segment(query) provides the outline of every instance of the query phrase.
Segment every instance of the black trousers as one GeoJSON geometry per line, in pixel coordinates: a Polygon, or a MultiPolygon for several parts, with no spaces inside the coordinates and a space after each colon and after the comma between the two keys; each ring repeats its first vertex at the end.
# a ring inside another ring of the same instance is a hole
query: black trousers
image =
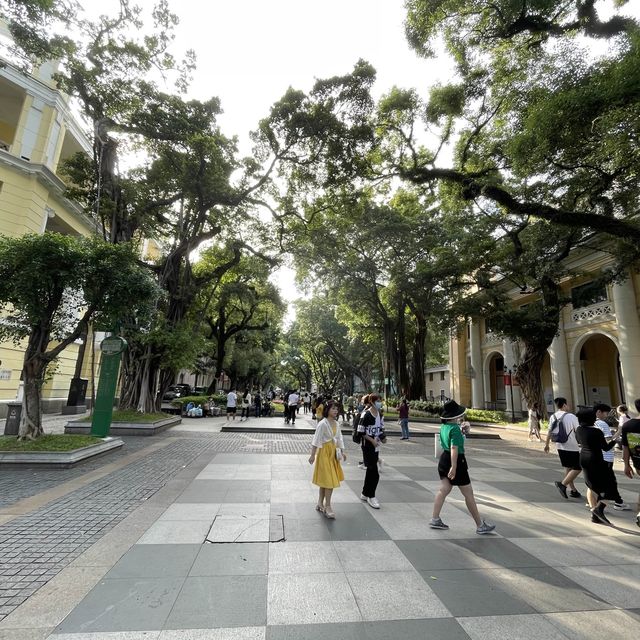
{"type": "Polygon", "coordinates": [[[378,462],[379,454],[374,448],[373,446],[362,447],[363,456],[363,460],[366,467],[366,471],[362,493],[365,497],[370,498],[375,497],[376,490],[379,480],[378,462]]]}
{"type": "MultiPolygon", "coordinates": [[[[624,501],[621,496],[620,494],[616,482],[616,492],[617,494],[615,498],[614,497],[614,502],[617,504],[622,504],[624,501]]],[[[613,462],[607,462],[608,466],[613,470],[613,462]]]]}

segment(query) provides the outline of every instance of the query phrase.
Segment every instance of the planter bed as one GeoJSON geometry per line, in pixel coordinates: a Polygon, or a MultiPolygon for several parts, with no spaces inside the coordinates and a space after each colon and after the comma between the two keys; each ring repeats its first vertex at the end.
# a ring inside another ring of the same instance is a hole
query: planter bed
{"type": "MultiPolygon", "coordinates": [[[[110,429],[110,435],[117,435],[119,436],[126,435],[151,436],[182,423],[182,418],[178,416],[168,416],[167,418],[151,422],[112,422],[110,429]]],[[[84,421],[71,421],[66,424],[64,434],[89,434],[91,429],[91,423],[84,421]]]]}
{"type": "Polygon", "coordinates": [[[91,445],[68,451],[0,451],[0,466],[17,466],[22,465],[31,466],[61,468],[69,468],[88,459],[108,453],[123,446],[123,441],[118,438],[106,437],[99,442],[91,445]]]}

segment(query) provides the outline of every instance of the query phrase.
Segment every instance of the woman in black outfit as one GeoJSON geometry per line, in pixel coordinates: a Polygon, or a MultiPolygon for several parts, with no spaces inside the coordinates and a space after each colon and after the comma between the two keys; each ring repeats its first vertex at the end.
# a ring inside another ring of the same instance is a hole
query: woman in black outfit
{"type": "Polygon", "coordinates": [[[611,524],[603,512],[607,505],[606,500],[614,500],[618,494],[617,483],[614,472],[604,459],[601,452],[611,450],[615,445],[615,440],[607,442],[601,430],[594,426],[596,419],[595,411],[591,409],[578,410],[577,417],[580,425],[576,431],[576,438],[581,447],[580,454],[580,462],[587,487],[587,499],[591,507],[592,521],[596,523],[611,524]]]}
{"type": "Polygon", "coordinates": [[[376,394],[370,394],[369,399],[370,406],[363,412],[358,425],[358,431],[361,435],[361,444],[364,464],[366,471],[364,483],[361,495],[361,500],[366,501],[373,509],[380,509],[380,504],[375,495],[379,479],[378,463],[380,444],[386,442],[383,419],[381,414],[382,404],[380,397],[376,394]]]}

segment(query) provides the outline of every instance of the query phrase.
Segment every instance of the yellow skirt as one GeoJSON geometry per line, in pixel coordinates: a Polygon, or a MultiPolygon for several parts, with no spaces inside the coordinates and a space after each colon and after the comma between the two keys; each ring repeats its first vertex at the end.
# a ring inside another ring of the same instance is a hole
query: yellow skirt
{"type": "Polygon", "coordinates": [[[334,489],[340,486],[340,482],[344,480],[344,474],[340,463],[336,457],[336,446],[332,439],[331,441],[324,443],[322,447],[317,452],[313,476],[312,483],[322,488],[334,489]]]}

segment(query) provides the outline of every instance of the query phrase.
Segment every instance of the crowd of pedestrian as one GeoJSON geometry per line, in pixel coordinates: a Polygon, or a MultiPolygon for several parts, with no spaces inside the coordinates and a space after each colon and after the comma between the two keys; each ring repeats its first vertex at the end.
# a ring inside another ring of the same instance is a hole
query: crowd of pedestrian
{"type": "MultiPolygon", "coordinates": [[[[620,405],[614,409],[603,403],[572,413],[565,397],[554,399],[554,411],[550,416],[544,446],[545,453],[549,453],[552,442],[563,470],[563,477],[553,483],[563,499],[584,499],[575,482],[582,473],[586,489],[586,504],[594,524],[611,525],[605,510],[611,505],[614,510],[625,511],[632,509],[621,496],[614,470],[614,448],[621,448],[625,475],[630,478],[640,475],[640,417],[632,418],[626,406],[620,405]]],[[[358,465],[365,473],[360,498],[373,509],[381,509],[376,493],[383,463],[380,452],[386,438],[382,400],[377,394],[353,395],[325,395],[291,389],[282,394],[285,423],[294,425],[300,411],[316,420],[316,425],[309,462],[314,465],[312,482],[320,489],[316,510],[332,520],[336,517],[331,500],[333,492],[344,479],[341,463],[347,461],[341,427],[350,420],[354,440],[361,445],[362,458],[358,465]]],[[[435,498],[430,526],[435,529],[449,529],[439,516],[446,499],[455,486],[459,488],[468,511],[475,522],[477,534],[491,533],[496,527],[482,520],[474,495],[465,454],[465,433],[468,429],[464,407],[451,400],[443,405],[438,441],[439,445],[438,474],[441,484],[435,498]]],[[[241,408],[240,421],[248,420],[252,408],[255,416],[265,415],[263,407],[275,400],[276,394],[272,387],[263,399],[259,390],[253,394],[247,389],[239,395],[234,389],[227,394],[227,420],[235,420],[237,406],[241,408]]],[[[528,440],[542,442],[541,428],[544,414],[535,402],[528,411],[528,440]]],[[[398,420],[402,440],[409,440],[409,402],[403,398],[398,406],[398,420]]],[[[640,527],[640,493],[636,509],[636,522],[640,527]]],[[[640,398],[634,402],[636,410],[640,415],[640,398]]]]}
{"type": "MultiPolygon", "coordinates": [[[[611,502],[614,510],[623,511],[631,510],[630,506],[624,502],[620,494],[614,470],[614,449],[617,445],[623,449],[624,474],[631,479],[640,471],[640,418],[632,419],[625,404],[613,409],[605,403],[598,403],[592,408],[581,408],[574,416],[565,398],[559,397],[554,400],[556,410],[550,418],[544,450],[547,454],[550,449],[550,441],[554,443],[565,474],[562,480],[554,483],[563,499],[581,499],[582,495],[577,489],[574,482],[582,472],[587,490],[587,505],[591,514],[591,521],[596,524],[611,525],[605,510],[611,502]]],[[[636,522],[640,527],[640,494],[638,494],[636,522]]],[[[634,402],[636,409],[640,414],[640,398],[634,402]]]]}

